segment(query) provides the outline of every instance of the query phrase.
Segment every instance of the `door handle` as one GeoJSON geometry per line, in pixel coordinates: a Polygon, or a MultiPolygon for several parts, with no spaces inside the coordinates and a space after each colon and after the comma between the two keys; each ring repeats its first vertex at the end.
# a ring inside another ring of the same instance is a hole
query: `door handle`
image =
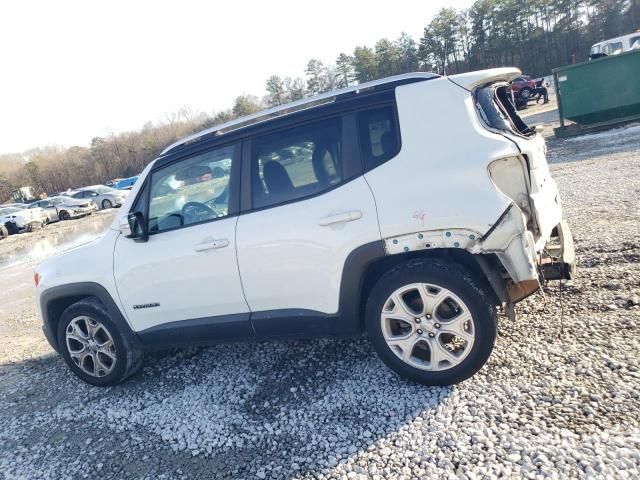
{"type": "Polygon", "coordinates": [[[354,221],[360,219],[362,216],[362,212],[359,210],[351,210],[353,211],[342,212],[330,215],[322,218],[318,220],[318,225],[323,226],[327,226],[338,223],[344,223],[354,221]]]}
{"type": "Polygon", "coordinates": [[[229,241],[226,239],[215,239],[217,240],[206,241],[195,246],[194,249],[196,252],[200,252],[208,250],[217,249],[223,248],[229,246],[229,241]]]}

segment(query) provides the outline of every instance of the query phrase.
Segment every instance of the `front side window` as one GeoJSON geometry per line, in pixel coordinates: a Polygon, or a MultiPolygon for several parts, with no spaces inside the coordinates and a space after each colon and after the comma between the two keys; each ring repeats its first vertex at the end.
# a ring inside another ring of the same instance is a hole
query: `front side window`
{"type": "Polygon", "coordinates": [[[229,214],[229,193],[232,161],[236,156],[237,145],[232,145],[218,148],[173,164],[151,174],[148,221],[150,233],[164,231],[224,217],[229,214]]]}
{"type": "Polygon", "coordinates": [[[376,167],[393,157],[399,152],[400,146],[396,125],[394,109],[391,105],[370,110],[359,112],[357,117],[361,155],[364,169],[367,171],[376,167]]]}
{"type": "Polygon", "coordinates": [[[258,138],[253,141],[251,160],[252,190],[252,203],[255,208],[263,207],[311,196],[326,190],[340,183],[343,177],[341,135],[341,119],[336,118],[295,128],[258,138]]]}

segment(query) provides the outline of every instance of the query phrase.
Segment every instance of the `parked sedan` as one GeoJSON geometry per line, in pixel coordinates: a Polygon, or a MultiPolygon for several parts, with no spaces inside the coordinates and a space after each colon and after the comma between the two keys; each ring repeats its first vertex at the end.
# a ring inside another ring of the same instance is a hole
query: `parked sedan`
{"type": "Polygon", "coordinates": [[[88,215],[94,212],[97,208],[96,204],[91,200],[78,200],[70,197],[60,196],[56,196],[35,202],[28,207],[31,208],[43,208],[47,213],[49,217],[49,221],[53,222],[61,220],[67,220],[88,215]]]}
{"type": "Polygon", "coordinates": [[[67,194],[69,196],[76,199],[81,199],[92,200],[97,205],[99,209],[108,209],[114,207],[118,207],[122,205],[129,194],[129,190],[118,190],[102,185],[94,185],[77,189],[67,194]]]}
{"type": "Polygon", "coordinates": [[[5,227],[9,234],[14,234],[24,230],[29,231],[35,225],[45,226],[48,222],[48,217],[46,212],[41,208],[33,208],[23,209],[15,207],[9,207],[0,209],[0,224],[5,227]]]}

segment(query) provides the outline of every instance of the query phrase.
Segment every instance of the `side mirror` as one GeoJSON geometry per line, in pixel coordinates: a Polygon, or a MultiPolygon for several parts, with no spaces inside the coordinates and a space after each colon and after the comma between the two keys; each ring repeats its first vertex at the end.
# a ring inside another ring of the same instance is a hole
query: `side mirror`
{"type": "Polygon", "coordinates": [[[128,226],[130,233],[126,236],[135,240],[135,241],[144,242],[148,241],[148,236],[147,223],[142,212],[132,212],[127,215],[128,226]]]}

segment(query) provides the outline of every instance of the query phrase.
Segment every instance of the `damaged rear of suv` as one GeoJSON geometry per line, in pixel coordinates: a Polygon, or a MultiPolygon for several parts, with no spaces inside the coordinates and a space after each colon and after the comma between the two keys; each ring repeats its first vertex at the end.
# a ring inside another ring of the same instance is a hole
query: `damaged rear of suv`
{"type": "Polygon", "coordinates": [[[143,352],[175,346],[235,341],[367,334],[381,359],[398,374],[424,384],[452,384],[468,378],[485,364],[495,344],[497,310],[514,319],[514,305],[540,288],[541,281],[572,278],[574,267],[572,236],[563,217],[557,187],[549,173],[542,134],[524,124],[507,98],[507,83],[521,73],[515,68],[503,68],[445,77],[424,73],[407,74],[358,85],[260,112],[207,129],[172,145],[144,170],[107,233],[98,241],[46,261],[36,268],[36,282],[45,335],[76,375],[94,385],[112,385],[130,376],[140,366],[143,352]]]}

